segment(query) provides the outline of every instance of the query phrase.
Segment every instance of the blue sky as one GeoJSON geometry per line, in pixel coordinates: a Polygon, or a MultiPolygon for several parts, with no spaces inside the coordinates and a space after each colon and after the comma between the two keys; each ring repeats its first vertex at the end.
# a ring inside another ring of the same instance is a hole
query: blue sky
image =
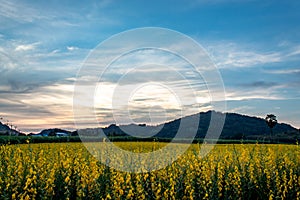
{"type": "MultiPolygon", "coordinates": [[[[44,128],[58,127],[70,129],[74,129],[72,106],[73,86],[78,71],[89,54],[99,43],[113,35],[130,29],[144,27],[161,27],[171,29],[187,35],[202,45],[218,68],[222,76],[226,93],[227,111],[262,117],[271,112],[277,115],[279,122],[289,123],[298,128],[300,127],[300,90],[300,1],[213,0],[185,1],[56,1],[0,1],[0,115],[16,124],[23,132],[38,131],[44,128]]],[[[103,125],[110,123],[106,119],[107,107],[100,107],[99,121],[103,125]]],[[[178,102],[172,100],[165,103],[164,108],[168,108],[170,112],[178,112],[171,104],[176,106],[178,102]]],[[[107,85],[101,96],[106,96],[112,89],[112,85],[107,85]]],[[[209,109],[208,102],[203,102],[202,110],[209,109]]],[[[145,105],[136,106],[136,114],[145,105]]],[[[182,84],[177,86],[182,89],[186,86],[182,84]]],[[[204,95],[203,99],[210,99],[204,95]]]]}

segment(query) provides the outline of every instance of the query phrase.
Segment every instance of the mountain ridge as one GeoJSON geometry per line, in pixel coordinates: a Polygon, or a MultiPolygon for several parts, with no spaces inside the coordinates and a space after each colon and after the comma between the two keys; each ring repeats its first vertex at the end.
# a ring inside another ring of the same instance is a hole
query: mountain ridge
{"type": "MultiPolygon", "coordinates": [[[[195,114],[172,120],[163,124],[154,125],[138,124],[127,124],[121,125],[111,124],[108,126],[101,128],[90,128],[79,130],[80,134],[96,135],[98,129],[102,130],[106,136],[133,136],[139,138],[155,137],[164,138],[172,138],[177,137],[178,129],[182,120],[188,124],[183,127],[186,133],[182,133],[181,137],[188,137],[203,138],[206,136],[210,123],[212,112],[216,117],[225,118],[224,125],[221,134],[219,135],[221,139],[255,139],[268,138],[270,135],[270,130],[264,119],[256,116],[250,116],[242,114],[228,112],[224,113],[211,110],[210,111],[202,112],[195,114]],[[198,129],[194,128],[198,121],[192,121],[199,115],[198,129]],[[83,133],[88,130],[88,133],[83,133]],[[189,124],[193,124],[190,127],[189,124]]],[[[300,130],[286,123],[278,123],[273,129],[273,138],[287,138],[300,140],[300,130]]],[[[79,131],[70,131],[58,128],[43,129],[39,134],[28,134],[32,136],[77,136],[79,131]]],[[[1,135],[25,135],[21,133],[17,133],[6,125],[0,122],[0,131],[1,135]]]]}
{"type": "MultiPolygon", "coordinates": [[[[102,128],[103,132],[108,136],[136,136],[140,138],[144,138],[148,136],[154,137],[167,138],[174,138],[176,135],[182,119],[185,119],[185,123],[190,123],[189,118],[193,119],[197,115],[199,115],[199,122],[197,130],[190,130],[191,133],[196,131],[195,138],[203,138],[206,136],[210,122],[212,112],[215,116],[221,118],[225,117],[223,129],[220,135],[220,139],[251,139],[266,138],[270,136],[270,130],[264,119],[254,116],[249,116],[236,113],[224,113],[213,111],[207,111],[173,120],[169,122],[162,124],[154,126],[148,126],[144,124],[130,124],[120,125],[112,124],[106,127],[102,128]],[[150,134],[154,132],[155,134],[150,134]]],[[[278,123],[273,129],[273,138],[285,138],[300,139],[300,135],[299,130],[289,124],[283,123],[278,123]]],[[[95,129],[90,129],[88,134],[92,134],[91,130],[95,130],[100,128],[93,128],[95,129]]],[[[81,130],[81,135],[86,133],[81,130]]],[[[187,126],[184,128],[192,128],[187,126]]]]}
{"type": "Polygon", "coordinates": [[[6,124],[3,124],[0,120],[0,136],[3,135],[12,135],[17,136],[21,133],[20,132],[16,130],[11,128],[6,124]]]}

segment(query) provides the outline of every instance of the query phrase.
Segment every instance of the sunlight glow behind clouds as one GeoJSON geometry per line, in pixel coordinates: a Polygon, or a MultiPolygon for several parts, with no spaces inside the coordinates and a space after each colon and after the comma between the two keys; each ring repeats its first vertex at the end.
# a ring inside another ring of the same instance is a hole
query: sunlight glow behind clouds
{"type": "MultiPolygon", "coordinates": [[[[133,122],[152,124],[157,124],[162,121],[167,121],[202,111],[201,104],[205,104],[210,102],[208,98],[204,98],[199,96],[198,100],[202,99],[201,103],[195,101],[195,95],[205,93],[208,95],[207,88],[203,86],[205,83],[199,75],[186,61],[167,52],[151,49],[144,49],[124,55],[116,60],[109,66],[101,77],[95,97],[95,105],[97,112],[99,123],[103,125],[103,119],[107,120],[110,118],[111,124],[116,120],[122,124],[135,123],[133,122]],[[164,110],[165,117],[157,115],[160,112],[158,110],[154,112],[153,108],[164,110]],[[184,96],[184,102],[180,102],[179,98],[176,94],[184,96]],[[114,112],[118,114],[112,118],[114,112]],[[152,119],[148,118],[152,112],[152,119]],[[131,118],[136,121],[130,121],[131,118]],[[183,111],[182,105],[185,109],[183,111]]],[[[95,61],[95,67],[97,66],[95,61]]]]}

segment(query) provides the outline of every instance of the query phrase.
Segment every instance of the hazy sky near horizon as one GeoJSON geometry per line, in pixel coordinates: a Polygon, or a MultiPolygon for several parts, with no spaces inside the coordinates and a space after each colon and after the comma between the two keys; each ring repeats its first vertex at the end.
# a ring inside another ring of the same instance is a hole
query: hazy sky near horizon
{"type": "MultiPolygon", "coordinates": [[[[26,132],[37,132],[45,128],[58,128],[75,129],[72,108],[74,83],[78,71],[91,51],[100,43],[113,35],[133,28],[150,27],[159,27],[171,29],[187,35],[202,45],[218,68],[224,83],[227,112],[235,112],[255,116],[264,117],[269,113],[274,113],[280,122],[288,123],[300,129],[300,1],[252,0],[144,1],[60,1],[0,0],[0,116],[10,121],[26,132]]],[[[198,106],[200,112],[211,109],[209,93],[205,87],[199,86],[199,92],[195,102],[180,107],[179,101],[160,85],[147,85],[133,96],[131,116],[138,122],[142,123],[144,118],[138,118],[153,113],[153,123],[170,119],[181,109],[185,109],[189,106],[198,106]],[[162,108],[166,109],[167,115],[161,119],[154,111],[162,108]]],[[[106,125],[112,122],[107,119],[112,108],[107,104],[114,87],[113,81],[116,76],[108,76],[98,97],[97,112],[100,125],[106,125]]],[[[150,71],[142,70],[136,72],[141,78],[150,73],[159,79],[161,74],[168,76],[167,67],[150,71]]],[[[138,56],[168,62],[168,56],[145,51],[138,56]]],[[[187,85],[184,81],[173,85],[177,90],[184,92],[187,85]]],[[[182,73],[189,73],[181,62],[182,73]]],[[[181,63],[173,58],[172,62],[181,63]]],[[[130,79],[138,82],[142,80],[130,79]]],[[[204,81],[200,80],[199,85],[204,81]]]]}

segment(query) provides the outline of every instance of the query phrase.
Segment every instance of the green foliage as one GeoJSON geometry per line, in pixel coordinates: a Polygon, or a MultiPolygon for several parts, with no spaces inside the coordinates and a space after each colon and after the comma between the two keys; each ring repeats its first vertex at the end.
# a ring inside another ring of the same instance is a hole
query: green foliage
{"type": "MultiPolygon", "coordinates": [[[[46,136],[42,136],[38,137],[34,136],[0,136],[0,144],[15,144],[38,143],[55,143],[78,142],[102,142],[104,138],[90,137],[81,138],[78,136],[60,137],[46,136]]],[[[159,142],[168,142],[185,143],[189,143],[190,141],[186,139],[182,138],[177,139],[172,141],[172,138],[167,138],[163,137],[163,138],[158,137],[144,138],[138,138],[130,136],[116,136],[107,138],[112,142],[150,142],[154,141],[159,142]]],[[[258,140],[254,139],[241,140],[243,139],[215,139],[205,140],[205,143],[230,144],[241,144],[269,143],[269,141],[262,138],[258,140]]],[[[274,140],[273,143],[296,144],[297,140],[291,139],[285,138],[287,139],[274,140]]],[[[203,143],[204,139],[199,138],[195,138],[191,143],[203,143]]]]}
{"type": "Polygon", "coordinates": [[[66,137],[41,137],[23,136],[1,136],[0,139],[0,144],[17,144],[36,143],[53,143],[70,142],[81,142],[80,138],[78,136],[66,137]]]}

